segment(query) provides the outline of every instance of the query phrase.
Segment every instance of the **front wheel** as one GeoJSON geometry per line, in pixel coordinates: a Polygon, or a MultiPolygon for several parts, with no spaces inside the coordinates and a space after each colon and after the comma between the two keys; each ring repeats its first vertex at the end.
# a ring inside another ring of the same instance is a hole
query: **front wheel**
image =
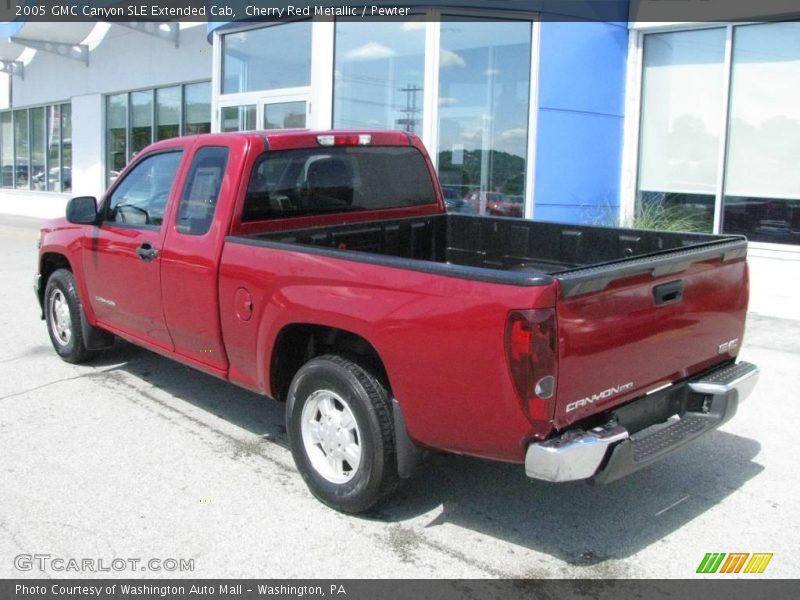
{"type": "Polygon", "coordinates": [[[353,361],[336,355],[326,355],[312,359],[299,370],[292,381],[287,402],[287,425],[293,457],[298,469],[312,493],[324,503],[342,512],[357,513],[369,510],[391,493],[398,483],[392,413],[389,396],[383,384],[369,372],[353,361]]]}
{"type": "Polygon", "coordinates": [[[44,298],[45,304],[45,317],[48,331],[53,347],[63,360],[70,363],[77,363],[84,362],[94,354],[86,347],[81,326],[82,310],[73,274],[68,269],[59,269],[52,273],[47,281],[44,298]]]}

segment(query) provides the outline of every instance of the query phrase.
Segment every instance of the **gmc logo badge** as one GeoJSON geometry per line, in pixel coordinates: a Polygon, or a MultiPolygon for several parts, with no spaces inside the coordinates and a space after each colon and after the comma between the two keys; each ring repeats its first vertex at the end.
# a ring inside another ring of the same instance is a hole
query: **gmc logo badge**
{"type": "Polygon", "coordinates": [[[738,347],[739,341],[740,339],[736,338],[723,343],[718,346],[718,354],[725,354],[727,353],[734,354],[738,347]]]}

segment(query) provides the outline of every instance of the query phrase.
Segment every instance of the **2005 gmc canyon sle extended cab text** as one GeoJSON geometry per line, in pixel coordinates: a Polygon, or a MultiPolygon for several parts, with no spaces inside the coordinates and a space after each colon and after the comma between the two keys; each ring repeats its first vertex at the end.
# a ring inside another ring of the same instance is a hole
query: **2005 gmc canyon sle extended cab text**
{"type": "Polygon", "coordinates": [[[730,419],[755,383],[759,369],[736,359],[743,335],[748,298],[747,243],[742,237],[581,226],[505,218],[447,214],[432,163],[418,138],[397,131],[279,131],[200,135],[158,142],[137,155],[102,198],[72,198],[65,217],[42,228],[35,288],[55,351],[67,362],[82,362],[120,337],[228,381],[286,403],[286,421],[293,457],[312,494],[339,511],[358,512],[371,508],[413,472],[422,454],[431,449],[524,464],[528,477],[544,480],[610,482],[652,463],[730,419]]]}

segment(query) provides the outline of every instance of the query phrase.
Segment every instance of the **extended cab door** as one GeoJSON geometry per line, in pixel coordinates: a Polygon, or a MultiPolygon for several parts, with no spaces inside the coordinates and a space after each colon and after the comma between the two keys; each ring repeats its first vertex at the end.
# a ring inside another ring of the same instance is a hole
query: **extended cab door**
{"type": "Polygon", "coordinates": [[[90,303],[100,323],[115,331],[134,337],[166,349],[172,350],[172,341],[166,326],[162,304],[160,253],[164,236],[164,222],[169,200],[174,193],[175,184],[183,153],[183,147],[170,147],[152,151],[136,160],[136,164],[124,173],[121,180],[112,188],[101,209],[101,222],[85,239],[83,257],[90,303]]]}
{"type": "Polygon", "coordinates": [[[228,231],[239,184],[239,176],[249,143],[247,136],[220,136],[203,139],[194,147],[182,188],[177,193],[176,210],[167,228],[162,259],[162,284],[164,296],[164,312],[168,328],[174,343],[175,352],[199,367],[217,371],[221,377],[227,369],[228,361],[221,333],[218,276],[223,244],[228,231]]]}

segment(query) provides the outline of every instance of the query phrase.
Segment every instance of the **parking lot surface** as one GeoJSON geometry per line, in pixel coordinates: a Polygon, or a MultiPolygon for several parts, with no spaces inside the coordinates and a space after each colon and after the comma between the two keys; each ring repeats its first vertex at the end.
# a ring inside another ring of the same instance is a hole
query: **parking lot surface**
{"type": "MultiPolygon", "coordinates": [[[[46,554],[67,559],[194,559],[193,577],[346,578],[395,578],[692,577],[706,552],[768,552],[774,555],[763,577],[798,577],[796,554],[800,532],[800,482],[797,478],[796,429],[800,419],[800,307],[797,321],[750,315],[741,357],[762,367],[760,383],[732,422],[655,466],[603,488],[580,483],[555,485],[528,480],[521,466],[439,454],[385,506],[367,518],[337,514],[311,497],[293,464],[283,424],[283,406],[124,342],[86,366],[64,364],[53,352],[30,286],[35,269],[38,220],[0,215],[0,504],[0,577],[87,577],[92,572],[19,571],[14,558],[22,554],[46,554]]],[[[175,572],[138,570],[96,574],[100,576],[182,576],[175,572]]]]}

